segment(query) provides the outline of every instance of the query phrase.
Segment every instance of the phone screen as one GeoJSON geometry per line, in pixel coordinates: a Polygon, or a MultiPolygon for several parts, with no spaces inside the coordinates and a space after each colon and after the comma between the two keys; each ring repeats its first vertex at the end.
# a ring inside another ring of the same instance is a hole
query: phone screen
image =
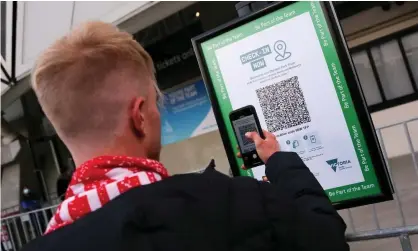
{"type": "Polygon", "coordinates": [[[232,121],[236,135],[237,135],[238,141],[241,151],[242,154],[250,152],[255,150],[255,145],[253,141],[245,137],[245,133],[250,132],[255,132],[259,133],[254,115],[246,115],[248,116],[243,116],[236,120],[232,121]]]}

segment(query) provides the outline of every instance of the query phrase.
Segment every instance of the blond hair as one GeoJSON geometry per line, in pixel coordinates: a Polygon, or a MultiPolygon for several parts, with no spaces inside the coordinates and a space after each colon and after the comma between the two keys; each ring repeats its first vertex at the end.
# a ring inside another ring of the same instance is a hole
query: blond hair
{"type": "Polygon", "coordinates": [[[81,25],[51,45],[38,59],[32,73],[32,86],[45,113],[63,140],[73,140],[81,137],[86,140],[91,139],[107,139],[119,131],[121,126],[119,121],[129,121],[123,117],[128,115],[128,107],[134,96],[145,92],[149,89],[143,82],[154,81],[154,67],[151,57],[133,38],[131,34],[120,31],[115,27],[109,24],[101,22],[88,22],[81,25]]]}

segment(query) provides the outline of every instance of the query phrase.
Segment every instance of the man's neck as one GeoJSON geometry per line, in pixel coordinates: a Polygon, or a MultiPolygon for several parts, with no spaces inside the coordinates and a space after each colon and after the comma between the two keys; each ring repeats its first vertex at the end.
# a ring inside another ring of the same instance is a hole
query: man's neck
{"type": "Polygon", "coordinates": [[[74,153],[73,155],[75,164],[78,167],[87,161],[88,161],[96,157],[103,156],[122,156],[141,157],[146,158],[146,155],[142,148],[139,148],[138,146],[130,148],[131,147],[122,146],[122,145],[118,147],[111,147],[96,151],[88,152],[85,151],[83,152],[74,153]]]}

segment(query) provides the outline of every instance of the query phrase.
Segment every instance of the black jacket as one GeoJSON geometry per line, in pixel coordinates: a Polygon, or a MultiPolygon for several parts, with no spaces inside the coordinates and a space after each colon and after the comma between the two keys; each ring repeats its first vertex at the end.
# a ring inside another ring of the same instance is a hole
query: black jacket
{"type": "Polygon", "coordinates": [[[28,244],[23,250],[28,251],[48,251],[52,250],[67,251],[95,251],[136,250],[140,251],[161,250],[203,251],[208,250],[232,250],[243,251],[248,250],[303,251],[344,251],[349,249],[344,237],[346,226],[331,204],[320,185],[296,153],[277,152],[266,163],[266,174],[271,183],[257,181],[249,177],[230,178],[209,167],[203,174],[176,175],[163,181],[133,189],[119,196],[100,209],[76,221],[72,224],[57,230],[28,244]]]}

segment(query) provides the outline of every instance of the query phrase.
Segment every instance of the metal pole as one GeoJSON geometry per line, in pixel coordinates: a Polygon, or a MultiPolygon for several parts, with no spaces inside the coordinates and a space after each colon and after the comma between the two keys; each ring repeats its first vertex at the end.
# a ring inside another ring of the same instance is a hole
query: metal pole
{"type": "Polygon", "coordinates": [[[36,221],[38,229],[39,230],[35,233],[39,233],[41,236],[43,232],[43,229],[41,225],[40,224],[40,220],[38,214],[38,212],[35,212],[36,221]]]}
{"type": "MultiPolygon", "coordinates": [[[[28,243],[30,239],[29,239],[26,227],[26,225],[25,221],[22,220],[22,215],[20,218],[20,222],[22,227],[25,239],[24,244],[28,243]]],[[[29,221],[30,219],[29,214],[26,216],[29,217],[29,221]]]]}
{"type": "Polygon", "coordinates": [[[49,142],[48,143],[51,149],[51,151],[55,165],[58,175],[62,174],[61,173],[61,170],[59,161],[57,155],[57,154],[54,143],[51,139],[47,141],[49,142]]]}
{"type": "Polygon", "coordinates": [[[22,246],[22,242],[20,236],[19,230],[17,226],[16,220],[14,217],[12,220],[14,228],[15,228],[15,231],[17,238],[19,248],[23,247],[22,246]]]}
{"type": "Polygon", "coordinates": [[[380,229],[380,226],[378,218],[375,204],[372,205],[373,212],[373,216],[376,226],[377,229],[380,229]]]}
{"type": "Polygon", "coordinates": [[[29,219],[29,223],[31,231],[31,240],[35,239],[37,237],[34,226],[33,226],[32,222],[32,218],[30,213],[28,213],[29,219]]]}
{"type": "Polygon", "coordinates": [[[416,173],[418,177],[418,162],[416,158],[414,148],[412,142],[411,135],[409,129],[406,122],[402,125],[404,126],[404,130],[406,135],[409,147],[411,153],[414,166],[416,173]]]}
{"type": "MultiPolygon", "coordinates": [[[[46,231],[49,221],[48,222],[47,216],[45,210],[43,210],[42,213],[46,226],[45,229],[44,228],[42,232],[46,231]]],[[[54,217],[53,215],[52,217],[54,217]]]]}
{"type": "Polygon", "coordinates": [[[12,52],[11,59],[12,63],[11,68],[11,82],[14,86],[15,85],[17,81],[16,78],[16,57],[17,31],[17,14],[18,4],[15,0],[12,5],[12,52]]]}
{"type": "Polygon", "coordinates": [[[398,195],[398,191],[396,186],[395,181],[393,178],[393,175],[391,167],[389,164],[387,154],[383,140],[381,132],[381,130],[377,130],[377,133],[378,137],[381,147],[384,158],[385,161],[388,169],[390,178],[392,182],[394,190],[394,195],[396,204],[401,217],[402,225],[405,226],[406,224],[404,214],[402,209],[402,205],[398,195]]]}
{"type": "Polygon", "coordinates": [[[411,235],[418,234],[418,225],[414,225],[416,226],[399,227],[393,228],[388,228],[379,230],[367,231],[361,232],[354,234],[351,233],[346,235],[347,242],[348,241],[362,241],[387,238],[398,237],[404,235],[411,235]]]}
{"type": "Polygon", "coordinates": [[[400,236],[399,237],[402,249],[402,251],[413,251],[409,236],[407,235],[409,234],[403,234],[400,236]]]}
{"type": "MultiPolygon", "coordinates": [[[[41,181],[42,183],[43,191],[45,194],[45,199],[49,202],[51,202],[49,195],[49,192],[45,182],[43,174],[37,163],[36,158],[36,157],[32,144],[31,140],[27,139],[26,142],[31,154],[32,160],[33,165],[34,163],[35,172],[40,172],[41,181]]],[[[25,104],[27,103],[23,101],[26,99],[22,99],[23,104],[25,104]]],[[[23,105],[24,108],[27,106],[23,105]]]]}
{"type": "Polygon", "coordinates": [[[41,180],[43,192],[45,193],[45,196],[48,202],[52,202],[51,201],[49,194],[49,191],[44,178],[43,171],[39,169],[34,171],[37,172],[38,172],[41,180]]]}
{"type": "Polygon", "coordinates": [[[14,240],[13,234],[9,225],[8,220],[5,220],[7,229],[8,231],[9,237],[12,243],[13,249],[15,251],[17,250],[14,240]]]}

